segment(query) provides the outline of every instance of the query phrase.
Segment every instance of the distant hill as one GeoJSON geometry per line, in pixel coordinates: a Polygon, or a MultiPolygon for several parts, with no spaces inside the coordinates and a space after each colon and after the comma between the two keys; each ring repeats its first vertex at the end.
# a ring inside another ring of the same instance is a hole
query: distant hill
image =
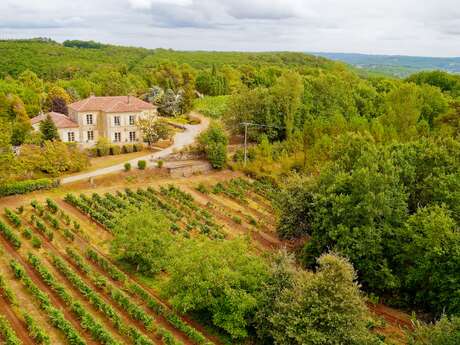
{"type": "Polygon", "coordinates": [[[94,71],[110,68],[122,71],[138,72],[143,75],[146,70],[162,62],[174,62],[180,64],[186,63],[197,69],[210,68],[214,66],[228,65],[238,67],[246,65],[253,66],[299,66],[317,68],[329,68],[335,66],[336,62],[310,54],[293,52],[267,52],[263,53],[241,52],[187,51],[176,51],[168,49],[152,49],[118,46],[89,41],[66,41],[62,44],[48,39],[30,39],[26,40],[0,40],[0,79],[9,76],[16,77],[27,68],[46,80],[70,79],[76,76],[85,76],[94,71]]]}
{"type": "Polygon", "coordinates": [[[361,69],[399,77],[405,77],[413,73],[423,70],[441,70],[453,73],[460,73],[460,57],[450,58],[423,57],[403,56],[379,55],[373,55],[349,53],[311,53],[314,55],[319,56],[338,61],[341,61],[361,69]]]}

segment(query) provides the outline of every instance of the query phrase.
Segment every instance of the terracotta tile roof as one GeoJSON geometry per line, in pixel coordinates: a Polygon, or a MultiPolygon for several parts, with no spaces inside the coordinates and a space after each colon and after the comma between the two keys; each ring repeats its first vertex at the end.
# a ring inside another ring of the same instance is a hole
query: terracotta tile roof
{"type": "Polygon", "coordinates": [[[67,115],[55,112],[51,112],[47,114],[42,114],[35,117],[31,119],[31,124],[33,125],[38,123],[46,119],[47,115],[49,114],[50,116],[57,128],[77,128],[79,127],[77,123],[70,119],[67,115]]]}
{"type": "Polygon", "coordinates": [[[120,112],[136,112],[138,111],[154,109],[153,105],[147,102],[141,100],[133,96],[116,96],[98,97],[92,96],[85,99],[68,105],[69,108],[79,112],[88,111],[120,112]]]}

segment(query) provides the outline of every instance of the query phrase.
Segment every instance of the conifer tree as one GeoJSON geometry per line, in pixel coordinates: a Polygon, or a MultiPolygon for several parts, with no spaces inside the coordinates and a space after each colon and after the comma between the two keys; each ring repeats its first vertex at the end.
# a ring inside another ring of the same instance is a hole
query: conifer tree
{"type": "Polygon", "coordinates": [[[40,131],[42,135],[43,140],[47,140],[52,141],[59,139],[59,136],[57,128],[52,120],[50,115],[47,115],[46,119],[40,123],[40,131]]]}

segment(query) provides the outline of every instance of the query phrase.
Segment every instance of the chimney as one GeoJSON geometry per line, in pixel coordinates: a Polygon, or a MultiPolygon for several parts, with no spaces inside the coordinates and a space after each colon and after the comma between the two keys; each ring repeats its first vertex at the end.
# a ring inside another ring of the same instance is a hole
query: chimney
{"type": "Polygon", "coordinates": [[[96,97],[95,96],[95,95],[92,91],[90,94],[90,98],[96,97]]]}
{"type": "Polygon", "coordinates": [[[130,103],[130,99],[131,95],[128,94],[127,101],[128,105],[130,103]]]}

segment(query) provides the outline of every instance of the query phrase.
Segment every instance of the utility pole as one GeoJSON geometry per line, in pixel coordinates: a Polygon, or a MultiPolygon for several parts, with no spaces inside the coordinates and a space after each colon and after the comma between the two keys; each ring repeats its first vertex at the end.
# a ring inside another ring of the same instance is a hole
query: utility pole
{"type": "Polygon", "coordinates": [[[246,166],[247,158],[247,136],[248,124],[250,123],[243,123],[244,127],[245,125],[244,143],[244,166],[246,166]]]}
{"type": "Polygon", "coordinates": [[[244,166],[246,166],[247,160],[247,136],[248,126],[262,127],[267,128],[271,128],[284,129],[284,127],[272,126],[268,125],[264,125],[255,123],[247,122],[243,122],[239,124],[242,125],[245,127],[244,141],[244,166]]]}

